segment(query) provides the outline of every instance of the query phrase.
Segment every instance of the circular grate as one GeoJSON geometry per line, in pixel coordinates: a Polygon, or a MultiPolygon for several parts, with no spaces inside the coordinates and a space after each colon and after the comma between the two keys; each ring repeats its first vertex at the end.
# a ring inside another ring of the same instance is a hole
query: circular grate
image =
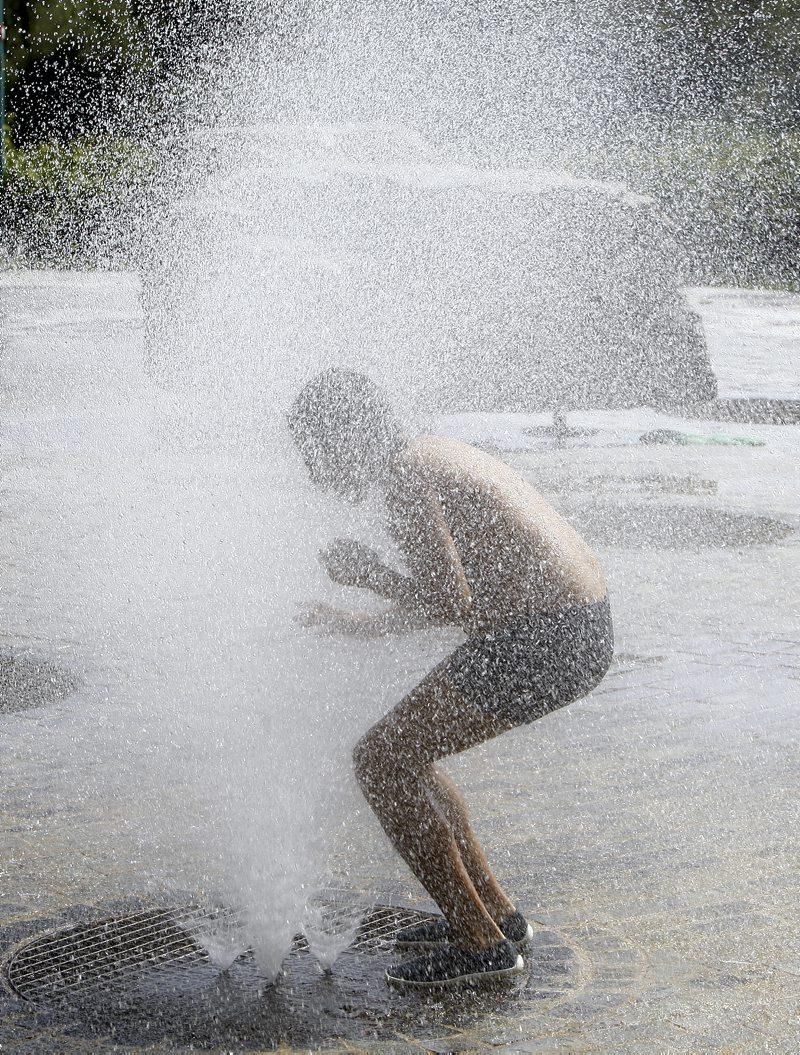
{"type": "Polygon", "coordinates": [[[6,978],[11,988],[24,1000],[37,1003],[58,999],[68,994],[81,994],[104,989],[140,970],[207,959],[208,954],[190,932],[194,924],[202,920],[203,914],[194,909],[172,910],[158,908],[145,910],[124,917],[103,919],[92,923],[80,924],[34,938],[15,950],[6,964],[6,978]]]}
{"type": "MultiPolygon", "coordinates": [[[[235,923],[232,913],[191,907],[179,908],[149,908],[123,916],[111,917],[68,927],[39,936],[17,947],[6,962],[5,975],[10,988],[22,999],[39,1004],[68,999],[80,999],[140,985],[157,990],[167,974],[206,967],[218,975],[220,969],[212,964],[205,940],[235,923]]],[[[347,948],[367,953],[390,945],[399,930],[430,918],[430,914],[394,906],[375,905],[364,913],[347,948]]],[[[353,919],[353,908],[334,906],[326,912],[326,926],[337,931],[337,913],[344,927],[353,919]]],[[[294,938],[290,955],[309,952],[307,937],[299,935],[294,938]]],[[[248,975],[256,975],[252,954],[245,952],[241,957],[249,966],[248,975]]]]}
{"type": "Polygon", "coordinates": [[[182,908],[146,906],[132,901],[107,907],[103,919],[92,906],[75,906],[61,925],[51,920],[49,932],[33,931],[45,921],[29,921],[5,931],[5,937],[16,941],[3,966],[7,986],[26,1001],[35,1019],[77,1035],[112,1037],[114,1044],[151,1045],[161,1040],[175,1046],[261,1051],[286,1045],[316,1050],[334,1038],[359,1044],[382,1037],[430,1036],[432,1031],[467,1031],[510,1014],[516,1019],[530,1003],[554,1004],[584,999],[585,959],[562,934],[539,925],[524,952],[527,970],[503,987],[416,995],[395,992],[385,983],[385,968],[399,956],[392,940],[400,928],[431,918],[428,912],[383,903],[367,909],[355,928],[359,907],[352,899],[325,903],[321,916],[327,929],[352,939],[326,973],[302,936],[297,936],[274,985],[267,985],[252,952],[218,956],[227,939],[238,930],[232,913],[190,906],[182,908]]]}

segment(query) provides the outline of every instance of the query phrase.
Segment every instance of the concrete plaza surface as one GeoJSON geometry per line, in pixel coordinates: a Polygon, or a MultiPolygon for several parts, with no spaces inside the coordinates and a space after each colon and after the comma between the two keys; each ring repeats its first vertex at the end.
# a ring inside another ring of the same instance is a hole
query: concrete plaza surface
{"type": "MultiPolygon", "coordinates": [[[[529,979],[506,998],[412,1002],[388,996],[367,1025],[332,1029],[312,1046],[344,1051],[651,1052],[800,1052],[800,933],[798,697],[800,688],[800,497],[800,428],[787,426],[717,423],[638,412],[576,414],[570,424],[587,431],[560,443],[530,429],[543,419],[465,416],[444,422],[445,428],[497,450],[557,503],[597,543],[610,579],[617,640],[616,666],[591,697],[451,762],[447,767],[466,791],[477,828],[502,879],[536,924],[529,979]],[[642,433],[665,428],[716,442],[685,445],[640,443],[642,433]]],[[[697,290],[691,296],[703,314],[721,394],[797,398],[800,298],[784,294],[697,290]]],[[[0,814],[0,927],[107,896],[102,874],[69,876],[69,866],[53,846],[53,867],[64,875],[60,895],[39,896],[24,854],[44,804],[35,794],[3,802],[0,814]]],[[[0,1051],[191,1050],[188,1043],[163,1034],[136,1045],[72,1028],[68,1019],[39,1018],[11,996],[0,998],[0,1051]]],[[[385,855],[365,884],[377,882],[415,896],[407,876],[385,855]]],[[[194,1050],[258,1050],[258,1044],[198,1044],[194,1050]]],[[[14,723],[34,720],[27,714],[0,715],[12,741],[14,723]]]]}

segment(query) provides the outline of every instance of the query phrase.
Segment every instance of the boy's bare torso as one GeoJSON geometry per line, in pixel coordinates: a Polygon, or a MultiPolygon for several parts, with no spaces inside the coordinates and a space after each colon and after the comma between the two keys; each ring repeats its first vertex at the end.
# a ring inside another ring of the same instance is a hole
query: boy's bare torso
{"type": "Polygon", "coordinates": [[[389,527],[411,566],[420,573],[448,578],[462,606],[455,619],[470,632],[500,624],[531,609],[554,610],[603,600],[608,590],[599,562],[581,536],[515,471],[489,455],[456,440],[424,435],[411,441],[395,464],[395,484],[386,491],[389,527]]]}

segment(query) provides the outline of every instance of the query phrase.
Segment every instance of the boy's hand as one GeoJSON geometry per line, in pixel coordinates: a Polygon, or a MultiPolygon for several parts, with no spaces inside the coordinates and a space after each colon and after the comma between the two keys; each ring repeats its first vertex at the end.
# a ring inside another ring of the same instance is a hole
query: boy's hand
{"type": "Polygon", "coordinates": [[[371,549],[354,540],[340,538],[335,540],[319,553],[319,558],[330,579],[338,585],[365,588],[370,580],[370,571],[378,557],[371,549]]]}
{"type": "Polygon", "coordinates": [[[323,601],[300,603],[296,620],[303,626],[319,634],[338,634],[363,638],[379,638],[387,635],[408,633],[431,624],[414,613],[410,613],[399,608],[394,608],[381,613],[355,612],[340,609],[323,601]]]}
{"type": "Polygon", "coordinates": [[[324,634],[347,633],[353,633],[353,613],[338,608],[324,601],[301,602],[296,620],[301,626],[324,634]]]}

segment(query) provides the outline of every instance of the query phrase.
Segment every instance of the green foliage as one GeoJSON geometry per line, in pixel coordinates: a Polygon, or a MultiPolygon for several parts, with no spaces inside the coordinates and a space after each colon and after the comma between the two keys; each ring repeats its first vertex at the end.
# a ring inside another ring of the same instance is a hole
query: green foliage
{"type": "MultiPolygon", "coordinates": [[[[696,278],[718,277],[740,282],[800,281],[800,0],[655,0],[608,0],[610,12],[617,7],[622,37],[633,42],[633,127],[631,143],[593,144],[593,158],[575,160],[578,170],[624,180],[660,201],[693,253],[696,278]]],[[[228,0],[6,0],[9,96],[15,115],[8,173],[0,194],[0,236],[23,245],[23,232],[30,240],[30,252],[46,257],[72,256],[112,210],[148,178],[154,162],[144,144],[166,114],[180,112],[175,102],[187,88],[186,65],[243,30],[237,19],[246,5],[228,0]]],[[[264,4],[264,25],[285,8],[294,19],[298,6],[277,2],[264,4]]],[[[499,0],[468,0],[495,13],[509,6],[499,0]]]]}
{"type": "Polygon", "coordinates": [[[643,30],[649,45],[640,73],[643,88],[662,109],[681,116],[719,116],[747,112],[771,120],[800,120],[800,0],[697,0],[675,4],[635,0],[626,8],[625,23],[643,30]]]}
{"type": "Polygon", "coordinates": [[[9,108],[14,116],[14,137],[18,143],[29,144],[45,139],[67,139],[103,133],[113,135],[145,135],[150,129],[150,119],[172,71],[165,54],[180,65],[190,50],[190,38],[180,21],[180,12],[189,0],[175,0],[160,7],[169,14],[169,22],[154,20],[150,7],[152,0],[6,0],[8,29],[8,80],[9,108]],[[165,34],[165,24],[175,29],[177,36],[170,41],[165,34]]]}
{"type": "Polygon", "coordinates": [[[129,202],[137,200],[143,187],[155,177],[155,156],[132,140],[103,138],[98,140],[82,139],[65,144],[45,143],[19,149],[8,143],[6,175],[0,184],[0,243],[6,255],[28,264],[58,266],[94,266],[102,258],[126,253],[119,236],[133,236],[134,232],[119,222],[129,202]]]}
{"type": "Polygon", "coordinates": [[[781,280],[796,286],[800,278],[800,129],[792,131],[765,129],[745,130],[728,123],[704,123],[700,128],[690,127],[679,142],[667,140],[653,158],[655,163],[644,175],[644,187],[664,198],[668,209],[695,248],[710,255],[704,270],[711,268],[737,282],[760,283],[781,280]]]}
{"type": "Polygon", "coordinates": [[[800,130],[715,120],[674,123],[666,128],[639,129],[635,142],[619,142],[584,165],[576,158],[575,167],[604,178],[621,178],[636,190],[653,197],[668,215],[691,254],[695,280],[720,280],[749,284],[782,284],[800,288],[800,130]]]}
{"type": "Polygon", "coordinates": [[[129,0],[6,0],[8,75],[10,87],[29,63],[50,56],[67,45],[76,57],[89,56],[98,63],[108,56],[131,58],[135,52],[139,30],[129,0]]]}
{"type": "Polygon", "coordinates": [[[189,80],[197,76],[197,58],[237,32],[236,11],[243,6],[238,0],[19,0],[6,0],[9,109],[15,115],[14,136],[19,145],[46,139],[65,139],[101,134],[146,137],[166,115],[173,117],[189,80]]]}
{"type": "Polygon", "coordinates": [[[152,160],[145,149],[129,140],[120,139],[78,140],[66,144],[46,143],[18,149],[9,143],[4,191],[20,194],[41,193],[60,198],[79,198],[89,195],[107,195],[111,190],[132,185],[146,179],[151,170],[152,160]]]}

